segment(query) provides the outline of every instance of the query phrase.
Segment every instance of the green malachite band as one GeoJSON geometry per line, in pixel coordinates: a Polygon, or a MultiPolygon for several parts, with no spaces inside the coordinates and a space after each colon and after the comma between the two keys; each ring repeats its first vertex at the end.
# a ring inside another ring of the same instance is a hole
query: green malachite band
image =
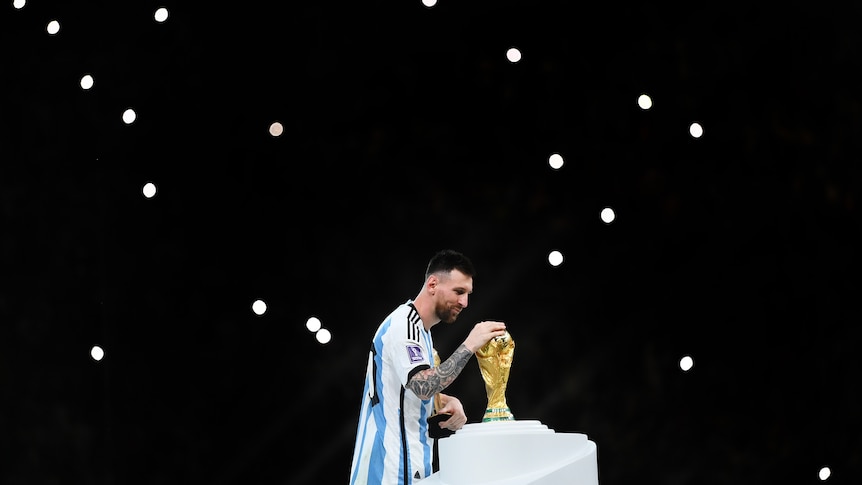
{"type": "Polygon", "coordinates": [[[487,408],[483,417],[482,422],[503,421],[512,421],[515,419],[511,413],[509,408],[487,408]]]}

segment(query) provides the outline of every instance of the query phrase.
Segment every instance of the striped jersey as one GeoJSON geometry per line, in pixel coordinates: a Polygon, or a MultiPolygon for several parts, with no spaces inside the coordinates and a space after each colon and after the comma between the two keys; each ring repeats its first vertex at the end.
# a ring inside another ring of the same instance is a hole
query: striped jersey
{"type": "Polygon", "coordinates": [[[375,333],[368,356],[366,375],[350,475],[350,485],[407,485],[432,474],[433,442],[427,431],[427,417],[433,413],[433,399],[421,399],[404,387],[411,376],[420,371],[434,366],[432,334],[425,329],[412,300],[407,300],[383,320],[375,333]]]}

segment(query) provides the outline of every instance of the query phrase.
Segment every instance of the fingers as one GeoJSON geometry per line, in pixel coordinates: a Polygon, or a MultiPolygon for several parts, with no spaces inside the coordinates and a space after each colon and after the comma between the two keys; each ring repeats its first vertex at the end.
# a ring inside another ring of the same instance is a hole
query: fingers
{"type": "Polygon", "coordinates": [[[490,324],[491,338],[500,337],[506,334],[506,325],[502,322],[498,322],[494,321],[492,322],[487,322],[490,324]]]}
{"type": "Polygon", "coordinates": [[[480,321],[482,322],[476,323],[464,343],[471,352],[475,353],[491,339],[505,335],[506,329],[506,324],[499,321],[480,321]]]}
{"type": "Polygon", "coordinates": [[[442,428],[446,428],[452,430],[457,430],[463,427],[466,422],[466,416],[454,416],[449,419],[445,421],[441,421],[438,425],[442,428]]]}
{"type": "Polygon", "coordinates": [[[494,332],[498,332],[506,330],[506,325],[504,322],[496,321],[483,321],[476,325],[481,326],[487,331],[494,332]]]}

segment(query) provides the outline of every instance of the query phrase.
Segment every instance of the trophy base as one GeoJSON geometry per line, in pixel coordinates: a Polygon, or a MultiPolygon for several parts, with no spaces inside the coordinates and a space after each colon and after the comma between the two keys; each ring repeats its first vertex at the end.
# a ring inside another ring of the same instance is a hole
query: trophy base
{"type": "Polygon", "coordinates": [[[513,415],[508,407],[502,408],[487,408],[483,417],[482,422],[510,421],[514,421],[515,420],[513,415]]]}

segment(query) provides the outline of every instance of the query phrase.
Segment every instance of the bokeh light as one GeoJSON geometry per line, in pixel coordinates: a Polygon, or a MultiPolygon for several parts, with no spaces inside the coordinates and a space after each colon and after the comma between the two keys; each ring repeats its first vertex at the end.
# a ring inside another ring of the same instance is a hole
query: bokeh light
{"type": "Polygon", "coordinates": [[[124,111],[122,116],[123,120],[126,124],[130,124],[134,122],[135,121],[137,117],[136,113],[133,109],[129,108],[124,111]]]}
{"type": "Polygon", "coordinates": [[[94,79],[91,74],[87,74],[83,76],[82,77],[80,81],[80,85],[84,90],[88,90],[92,88],[94,84],[94,79]]]}
{"type": "Polygon", "coordinates": [[[516,63],[520,61],[522,56],[521,52],[518,48],[512,47],[506,51],[506,56],[509,61],[513,63],[516,63]]]}
{"type": "Polygon", "coordinates": [[[615,219],[615,211],[609,207],[605,207],[601,212],[600,216],[602,221],[608,224],[612,223],[615,219]]]}
{"type": "Polygon", "coordinates": [[[651,97],[645,94],[641,94],[637,100],[638,105],[641,109],[646,110],[650,109],[652,106],[652,101],[651,97]]]}
{"type": "Polygon", "coordinates": [[[151,182],[148,182],[143,185],[142,191],[143,195],[147,198],[151,198],[155,196],[156,194],[156,188],[155,184],[151,182]]]}
{"type": "Polygon", "coordinates": [[[252,305],[252,309],[256,315],[262,315],[267,311],[267,307],[266,303],[262,300],[259,299],[254,301],[252,305]]]}
{"type": "Polygon", "coordinates": [[[331,335],[330,331],[324,328],[322,328],[316,332],[315,335],[319,343],[324,344],[331,342],[331,335]]]}
{"type": "Polygon", "coordinates": [[[269,129],[269,133],[274,137],[278,137],[282,134],[284,130],[283,125],[279,122],[274,122],[270,125],[269,129]]]}
{"type": "Polygon", "coordinates": [[[321,322],[318,318],[313,316],[307,319],[306,324],[306,328],[311,332],[316,332],[320,330],[322,326],[321,322]]]}
{"type": "Polygon", "coordinates": [[[165,22],[167,19],[169,14],[167,8],[163,7],[157,8],[154,14],[154,18],[156,22],[161,23],[165,22]]]}
{"type": "Polygon", "coordinates": [[[690,370],[693,366],[693,360],[691,356],[686,355],[681,358],[679,363],[679,367],[684,371],[686,371],[690,370]]]}
{"type": "Polygon", "coordinates": [[[91,349],[90,354],[93,359],[97,361],[101,361],[104,356],[104,350],[99,346],[93,346],[91,349]]]}

